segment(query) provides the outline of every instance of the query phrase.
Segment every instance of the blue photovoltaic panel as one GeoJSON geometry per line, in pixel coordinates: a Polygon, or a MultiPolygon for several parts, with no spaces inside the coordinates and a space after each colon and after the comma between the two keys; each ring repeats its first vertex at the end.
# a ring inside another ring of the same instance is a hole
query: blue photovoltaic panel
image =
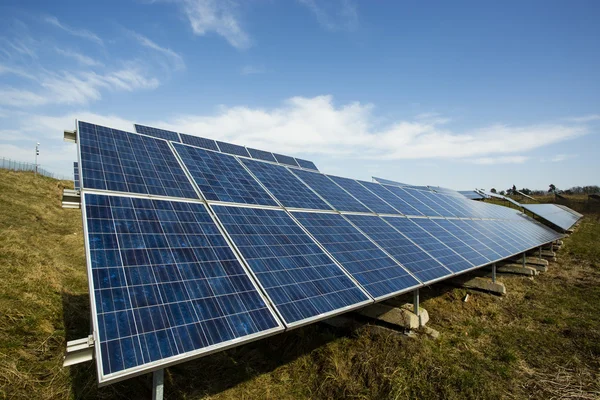
{"type": "Polygon", "coordinates": [[[198,198],[197,194],[166,141],[132,133],[112,129],[79,121],[78,136],[78,143],[80,147],[80,159],[82,171],[81,182],[83,188],[157,195],[173,197],[198,198]]]}
{"type": "Polygon", "coordinates": [[[184,134],[182,132],[181,136],[182,142],[189,145],[215,151],[219,151],[215,140],[201,137],[184,134]]]}
{"type": "Polygon", "coordinates": [[[304,182],[338,211],[361,212],[371,212],[366,207],[324,175],[320,173],[294,169],[292,172],[297,176],[301,178],[304,182]]]}
{"type": "Polygon", "coordinates": [[[410,219],[406,218],[392,217],[384,217],[384,219],[399,231],[409,238],[420,247],[453,272],[460,272],[471,268],[475,266],[447,246],[421,228],[414,222],[410,219]]]}
{"type": "Polygon", "coordinates": [[[257,178],[285,207],[296,208],[315,209],[330,210],[333,209],[329,206],[294,175],[286,168],[282,166],[256,161],[245,159],[240,160],[246,165],[257,178]]]}
{"type": "Polygon", "coordinates": [[[378,183],[369,182],[365,181],[358,181],[360,184],[392,206],[399,212],[406,215],[416,215],[420,216],[424,214],[414,208],[387,189],[382,185],[378,183]]]}
{"type": "Polygon", "coordinates": [[[388,253],[398,261],[409,271],[424,283],[452,275],[451,271],[446,268],[431,256],[421,249],[378,216],[358,215],[344,215],[350,221],[388,253]]]}
{"type": "Polygon", "coordinates": [[[413,208],[419,211],[420,214],[427,216],[439,216],[442,215],[424,202],[425,200],[423,196],[419,196],[421,192],[415,190],[405,189],[399,187],[387,185],[383,185],[383,187],[391,192],[403,201],[410,205],[413,208]]]}
{"type": "Polygon", "coordinates": [[[174,147],[204,196],[208,200],[248,204],[277,206],[278,205],[264,189],[233,156],[175,143],[174,147]]]}
{"type": "Polygon", "coordinates": [[[311,161],[295,158],[296,161],[299,166],[303,168],[314,170],[318,171],[318,170],[315,164],[311,161]]]}
{"type": "Polygon", "coordinates": [[[454,221],[443,219],[431,220],[451,233],[463,242],[491,261],[494,261],[502,259],[502,254],[496,251],[498,244],[492,248],[487,246],[481,241],[477,240],[477,238],[468,233],[461,225],[452,223],[454,221]]]}
{"type": "Polygon", "coordinates": [[[494,224],[489,222],[498,222],[496,221],[470,220],[466,221],[468,225],[479,231],[482,236],[489,238],[493,242],[507,250],[510,255],[519,253],[522,249],[522,246],[518,246],[513,243],[513,241],[506,238],[499,232],[495,228],[494,224]]]}
{"type": "Polygon", "coordinates": [[[486,198],[486,197],[475,191],[459,191],[459,193],[469,199],[474,200],[481,200],[486,198]]]}
{"type": "Polygon", "coordinates": [[[566,210],[553,204],[523,204],[522,207],[534,214],[564,230],[570,229],[581,217],[571,211],[566,210]]]}
{"type": "Polygon", "coordinates": [[[164,364],[278,331],[283,329],[263,299],[217,227],[203,204],[173,201],[91,194],[84,195],[84,207],[89,255],[88,274],[92,281],[95,314],[94,323],[97,336],[96,353],[101,382],[132,373],[138,370],[164,364]]]}
{"type": "Polygon", "coordinates": [[[255,149],[251,148],[247,148],[248,151],[252,158],[261,160],[273,162],[277,162],[277,161],[271,152],[255,149]]]}
{"type": "Polygon", "coordinates": [[[278,163],[283,164],[294,166],[298,166],[298,164],[294,158],[290,156],[283,155],[275,153],[273,153],[273,154],[276,159],[278,163]]]}
{"type": "Polygon", "coordinates": [[[74,190],[80,190],[80,186],[79,171],[78,162],[74,162],[74,190]]]}
{"type": "Polygon", "coordinates": [[[513,254],[513,251],[504,247],[504,244],[498,242],[485,231],[479,229],[476,225],[473,220],[445,220],[449,223],[464,230],[466,233],[485,245],[487,247],[491,249],[496,253],[500,255],[500,258],[505,258],[513,254]]]}
{"type": "Polygon", "coordinates": [[[404,191],[408,193],[415,198],[425,204],[430,208],[440,215],[446,217],[452,217],[457,216],[446,208],[444,206],[443,201],[440,195],[430,191],[415,190],[413,189],[405,188],[404,191]]]}
{"type": "Polygon", "coordinates": [[[218,146],[221,152],[229,154],[250,157],[249,153],[248,152],[244,146],[242,146],[225,142],[217,141],[218,146]]]}
{"type": "Polygon", "coordinates": [[[396,186],[411,186],[407,184],[406,184],[391,180],[381,178],[373,177],[372,177],[375,181],[381,184],[391,185],[396,186]]]}
{"type": "Polygon", "coordinates": [[[421,283],[413,277],[401,266],[387,255],[352,225],[341,214],[294,212],[294,216],[310,233],[359,283],[372,297],[377,298],[404,291],[421,283]]]}
{"type": "Polygon", "coordinates": [[[372,301],[321,249],[284,210],[247,208],[223,206],[212,206],[218,217],[275,307],[288,325],[297,325],[365,304],[372,301]]]}
{"type": "Polygon", "coordinates": [[[175,132],[170,131],[136,124],[134,124],[136,132],[142,134],[171,141],[178,142],[180,141],[178,134],[175,132]]]}
{"type": "Polygon", "coordinates": [[[353,179],[327,175],[328,178],[332,180],[369,208],[372,211],[376,213],[389,214],[398,214],[398,211],[396,210],[387,203],[353,179]]]}
{"type": "Polygon", "coordinates": [[[458,229],[451,229],[451,233],[435,222],[440,220],[426,219],[412,219],[413,222],[428,233],[433,236],[445,245],[453,250],[473,265],[478,266],[486,265],[492,261],[481,254],[457,237],[452,233],[458,231],[458,229]]]}

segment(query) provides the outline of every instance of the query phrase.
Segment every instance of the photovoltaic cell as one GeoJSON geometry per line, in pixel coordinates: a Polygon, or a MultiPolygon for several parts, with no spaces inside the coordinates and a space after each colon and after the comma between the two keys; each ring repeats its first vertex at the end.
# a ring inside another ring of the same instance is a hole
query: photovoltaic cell
{"type": "Polygon", "coordinates": [[[186,144],[206,149],[215,151],[219,151],[215,140],[205,138],[181,133],[181,138],[183,143],[186,144]]]}
{"type": "Polygon", "coordinates": [[[135,129],[137,133],[143,134],[154,137],[168,140],[176,142],[180,141],[178,134],[175,132],[170,131],[151,127],[135,124],[135,129]]]}
{"type": "Polygon", "coordinates": [[[257,178],[285,207],[296,208],[330,210],[333,209],[329,206],[294,175],[286,168],[282,166],[256,161],[245,159],[240,160],[246,165],[257,178]]]}
{"type": "Polygon", "coordinates": [[[294,158],[290,156],[278,154],[279,153],[273,153],[273,154],[276,159],[278,163],[288,165],[294,166],[298,166],[298,164],[294,158]]]}
{"type": "Polygon", "coordinates": [[[434,222],[451,233],[472,248],[485,257],[490,261],[495,261],[503,258],[501,254],[486,245],[468,232],[458,224],[454,224],[453,221],[444,219],[435,219],[434,222]]]}
{"type": "Polygon", "coordinates": [[[328,178],[332,180],[341,187],[348,192],[375,213],[390,214],[396,214],[400,213],[387,203],[353,179],[327,175],[328,178]]]}
{"type": "Polygon", "coordinates": [[[277,162],[277,161],[271,152],[255,149],[251,148],[247,148],[248,151],[252,158],[267,161],[273,162],[277,162]]]}
{"type": "Polygon", "coordinates": [[[396,229],[402,233],[446,267],[454,272],[460,272],[472,268],[473,264],[466,260],[426,231],[422,229],[414,222],[410,219],[406,218],[390,217],[384,217],[384,220],[392,225],[396,229]]]}
{"type": "Polygon", "coordinates": [[[421,214],[427,216],[440,216],[441,214],[437,212],[422,200],[419,195],[420,192],[415,190],[410,190],[388,185],[383,185],[383,187],[391,192],[400,199],[406,203],[411,207],[416,210],[421,214]]]}
{"type": "Polygon", "coordinates": [[[288,325],[297,325],[356,307],[372,301],[321,249],[296,223],[285,211],[281,210],[218,206],[212,206],[215,212],[275,307],[288,325]]]}
{"type": "Polygon", "coordinates": [[[242,146],[225,142],[217,141],[218,146],[221,152],[229,154],[241,156],[250,157],[250,155],[244,146],[242,146]]]}
{"type": "Polygon", "coordinates": [[[479,266],[487,264],[492,260],[485,257],[460,239],[452,233],[458,231],[458,229],[451,229],[451,233],[437,224],[437,220],[427,219],[413,219],[411,220],[421,228],[468,261],[474,266],[479,266]]]}
{"type": "Polygon", "coordinates": [[[97,338],[96,351],[101,382],[142,369],[157,366],[278,331],[283,329],[270,310],[215,224],[203,204],[195,203],[85,193],[84,200],[87,242],[89,250],[88,273],[92,281],[97,338]]]}
{"type": "Polygon", "coordinates": [[[371,212],[366,207],[324,175],[320,173],[295,169],[292,172],[299,177],[311,188],[323,198],[337,210],[339,211],[362,212],[371,212]]]}
{"type": "Polygon", "coordinates": [[[386,296],[406,290],[420,283],[395,261],[388,256],[379,248],[352,225],[341,214],[294,212],[294,216],[311,234],[361,285],[372,297],[377,298],[386,296]]]}
{"type": "Polygon", "coordinates": [[[262,205],[277,206],[275,201],[238,161],[235,157],[224,154],[175,143],[174,147],[199,188],[206,199],[227,202],[262,205]]]}
{"type": "Polygon", "coordinates": [[[78,136],[78,143],[80,147],[80,159],[82,170],[81,183],[83,188],[157,195],[198,199],[197,194],[166,141],[132,133],[112,129],[79,121],[78,136]]]}
{"type": "Polygon", "coordinates": [[[315,164],[311,161],[295,158],[296,161],[299,166],[303,168],[314,170],[318,171],[318,170],[315,164]]]}
{"type": "Polygon", "coordinates": [[[384,186],[378,183],[369,182],[365,181],[358,181],[360,184],[379,197],[389,204],[401,213],[405,215],[421,216],[425,215],[419,211],[384,187],[384,186]]]}
{"type": "Polygon", "coordinates": [[[409,271],[424,283],[451,275],[451,271],[408,239],[378,216],[358,215],[345,215],[345,217],[355,225],[370,238],[405,267],[409,271]]]}
{"type": "Polygon", "coordinates": [[[78,162],[74,162],[74,190],[80,190],[80,186],[79,171],[78,162]]]}

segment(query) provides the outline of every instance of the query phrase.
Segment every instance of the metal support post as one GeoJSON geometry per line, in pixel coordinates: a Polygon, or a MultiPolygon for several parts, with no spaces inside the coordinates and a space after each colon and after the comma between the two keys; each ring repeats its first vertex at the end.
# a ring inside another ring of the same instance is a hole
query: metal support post
{"type": "Polygon", "coordinates": [[[522,259],[522,266],[525,267],[526,265],[526,254],[524,251],[522,259]]]}
{"type": "Polygon", "coordinates": [[[419,289],[415,289],[413,293],[413,297],[414,313],[415,315],[419,316],[419,289]]]}
{"type": "Polygon", "coordinates": [[[539,257],[541,260],[542,256],[542,246],[540,246],[539,249],[539,257]]]}
{"type": "Polygon", "coordinates": [[[496,283],[496,263],[493,263],[492,266],[492,283],[496,283]]]}
{"type": "Polygon", "coordinates": [[[153,392],[152,399],[155,400],[163,400],[164,388],[164,369],[160,369],[153,372],[153,392]]]}

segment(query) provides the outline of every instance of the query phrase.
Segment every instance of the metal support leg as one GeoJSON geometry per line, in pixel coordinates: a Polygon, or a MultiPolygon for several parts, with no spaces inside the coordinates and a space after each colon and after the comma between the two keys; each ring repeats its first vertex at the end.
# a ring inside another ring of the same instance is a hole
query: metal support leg
{"type": "Polygon", "coordinates": [[[526,265],[526,255],[527,254],[523,253],[522,262],[522,266],[525,267],[526,265]]]}
{"type": "Polygon", "coordinates": [[[164,369],[160,369],[153,372],[153,392],[152,399],[155,400],[163,400],[164,388],[164,369]]]}
{"type": "Polygon", "coordinates": [[[415,315],[419,316],[419,289],[415,289],[413,293],[414,294],[413,298],[414,312],[415,315]]]}
{"type": "Polygon", "coordinates": [[[496,283],[496,263],[493,263],[492,266],[492,283],[496,283]]]}
{"type": "Polygon", "coordinates": [[[542,256],[542,246],[540,246],[539,249],[539,257],[541,260],[542,256]]]}

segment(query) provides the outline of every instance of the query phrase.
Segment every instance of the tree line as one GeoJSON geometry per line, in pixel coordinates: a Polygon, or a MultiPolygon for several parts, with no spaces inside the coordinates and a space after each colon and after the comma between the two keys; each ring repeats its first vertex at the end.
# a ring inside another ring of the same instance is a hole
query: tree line
{"type": "Polygon", "coordinates": [[[600,193],[600,186],[595,185],[583,186],[575,186],[568,189],[562,190],[558,189],[554,184],[550,184],[547,191],[541,190],[532,190],[527,188],[523,188],[518,190],[515,185],[508,189],[499,191],[499,193],[495,188],[491,188],[490,192],[495,193],[502,195],[518,195],[518,192],[528,195],[543,195],[548,193],[559,194],[595,194],[600,193]]]}

